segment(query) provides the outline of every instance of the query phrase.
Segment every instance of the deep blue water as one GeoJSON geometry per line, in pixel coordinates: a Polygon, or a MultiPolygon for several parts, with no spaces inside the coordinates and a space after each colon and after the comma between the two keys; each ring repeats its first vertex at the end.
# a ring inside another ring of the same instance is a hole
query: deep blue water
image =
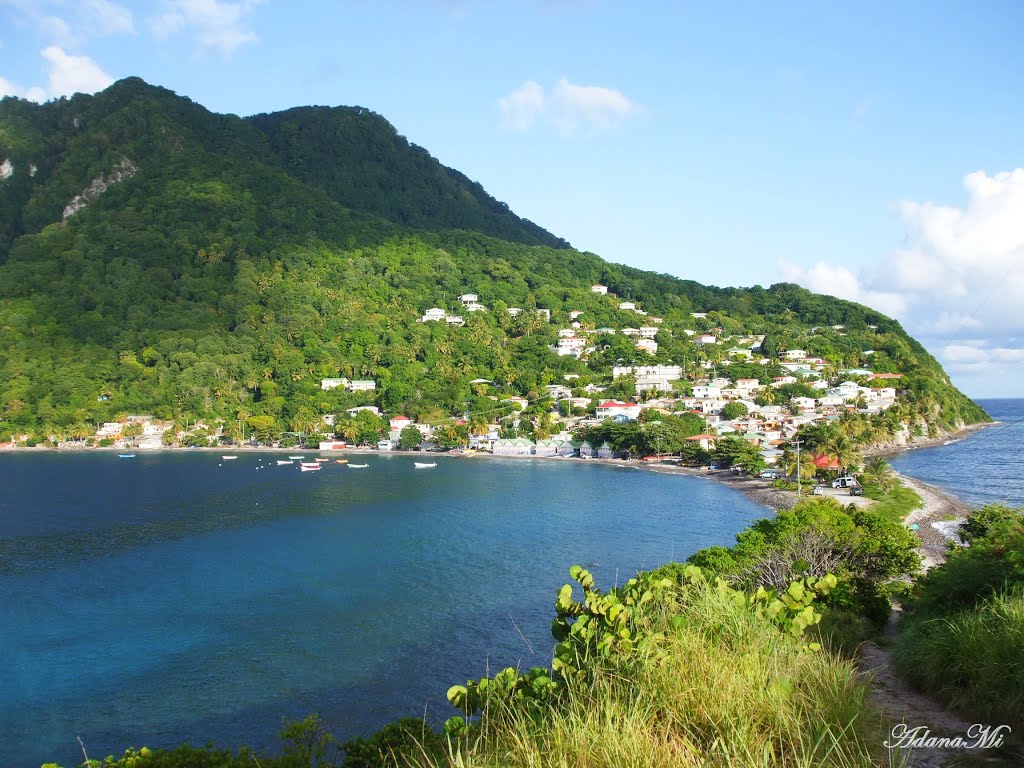
{"type": "Polygon", "coordinates": [[[173,746],[183,742],[275,749],[282,719],[317,711],[340,737],[369,733],[395,717],[428,715],[437,722],[452,713],[443,696],[449,685],[509,665],[547,665],[551,656],[549,628],[555,594],[573,563],[588,564],[602,586],[711,544],[731,544],[734,534],[767,511],[712,481],[575,462],[438,459],[437,469],[414,471],[411,457],[368,456],[365,471],[333,464],[314,474],[272,465],[274,456],[244,455],[225,464],[209,453],[175,452],[120,461],[114,454],[6,454],[0,463],[0,766],[18,768],[56,759],[69,766],[82,761],[75,736],[81,736],[92,758],[118,752],[128,746],[173,746]]]}
{"type": "Polygon", "coordinates": [[[893,458],[891,463],[898,471],[945,489],[963,500],[980,506],[989,503],[1006,503],[1016,507],[1024,506],[1024,399],[986,399],[976,401],[999,423],[988,427],[951,444],[912,451],[893,458]]]}

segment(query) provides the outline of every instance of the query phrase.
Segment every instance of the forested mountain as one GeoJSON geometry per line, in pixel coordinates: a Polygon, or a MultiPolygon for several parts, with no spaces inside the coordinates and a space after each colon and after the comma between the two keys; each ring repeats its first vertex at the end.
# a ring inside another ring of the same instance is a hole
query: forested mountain
{"type": "Polygon", "coordinates": [[[263,413],[286,427],[301,413],[325,414],[365,401],[415,417],[478,410],[488,403],[475,379],[497,382],[490,392],[538,397],[545,385],[579,373],[579,382],[609,380],[613,363],[719,360],[724,350],[697,346],[685,330],[764,335],[767,352],[799,345],[842,368],[870,364],[874,371],[901,371],[914,411],[947,424],[984,418],[984,414],[952,387],[936,361],[894,321],[866,307],[811,293],[794,285],[723,290],[606,262],[517,217],[477,185],[407,142],[381,117],[361,108],[303,108],[245,119],[214,114],[182,97],[132,77],[99,93],[37,105],[8,97],[0,102],[0,435],[25,432],[39,435],[140,410],[164,418],[236,419],[263,413]],[[635,326],[643,320],[589,289],[595,282],[660,318],[657,355],[650,356],[621,335],[609,336],[584,361],[549,349],[575,310],[588,328],[635,326]],[[476,293],[488,311],[467,313],[462,327],[417,320],[431,306],[459,313],[464,293],[476,293]],[[367,394],[320,390],[322,377],[373,377],[377,390],[367,394]],[[551,323],[535,312],[549,309],[551,323]]]}

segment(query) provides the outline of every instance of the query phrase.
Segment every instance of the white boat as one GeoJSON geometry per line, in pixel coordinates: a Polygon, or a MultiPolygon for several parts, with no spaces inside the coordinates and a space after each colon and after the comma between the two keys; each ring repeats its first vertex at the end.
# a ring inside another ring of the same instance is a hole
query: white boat
{"type": "Polygon", "coordinates": [[[226,461],[231,460],[235,460],[239,457],[236,455],[222,455],[221,458],[226,461]]]}
{"type": "Polygon", "coordinates": [[[119,459],[120,458],[135,458],[135,454],[133,453],[128,453],[124,454],[118,454],[119,459]]]}
{"type": "Polygon", "coordinates": [[[294,456],[288,456],[289,459],[294,460],[300,460],[304,459],[304,455],[296,455],[294,456]]]}
{"type": "Polygon", "coordinates": [[[278,465],[289,465],[294,463],[293,461],[289,460],[277,460],[276,463],[278,465]]]}
{"type": "Polygon", "coordinates": [[[315,461],[319,463],[328,462],[331,460],[327,458],[316,458],[315,461]]]}
{"type": "Polygon", "coordinates": [[[418,469],[427,468],[433,468],[437,466],[436,462],[432,463],[428,463],[414,462],[414,466],[418,469]]]}
{"type": "Polygon", "coordinates": [[[300,466],[303,468],[319,468],[320,464],[314,461],[315,462],[300,462],[300,466]]]}
{"type": "Polygon", "coordinates": [[[304,464],[299,466],[302,472],[316,471],[320,470],[320,464],[316,463],[310,465],[304,464]]]}
{"type": "Polygon", "coordinates": [[[351,464],[346,465],[350,468],[366,468],[370,465],[366,464],[351,464]]]}

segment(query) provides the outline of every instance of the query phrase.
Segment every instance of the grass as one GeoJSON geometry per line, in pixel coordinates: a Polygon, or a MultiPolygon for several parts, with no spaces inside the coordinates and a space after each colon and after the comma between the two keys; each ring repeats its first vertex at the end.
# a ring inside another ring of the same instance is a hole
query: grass
{"type": "Polygon", "coordinates": [[[902,522],[907,515],[923,506],[923,502],[920,496],[911,489],[901,485],[896,486],[886,491],[881,490],[877,485],[865,484],[865,495],[877,502],[870,508],[897,522],[902,522]]]}
{"type": "Polygon", "coordinates": [[[618,768],[622,766],[795,766],[834,766],[838,768],[880,765],[883,734],[878,715],[866,704],[867,685],[858,676],[852,663],[826,652],[809,652],[800,640],[780,633],[775,626],[708,586],[690,598],[683,627],[671,628],[667,615],[650,615],[650,630],[666,633],[661,655],[629,659],[614,666],[597,666],[584,680],[572,683],[561,698],[536,713],[514,705],[499,705],[484,712],[479,726],[443,760],[407,754],[408,765],[435,768],[442,766],[532,768],[542,766],[572,766],[582,768],[618,768]]]}
{"type": "Polygon", "coordinates": [[[935,618],[910,619],[899,637],[893,656],[895,666],[912,684],[930,693],[947,705],[984,722],[1010,724],[1016,732],[1024,728],[1024,589],[1018,587],[1011,592],[997,594],[981,602],[978,606],[935,618]]]}

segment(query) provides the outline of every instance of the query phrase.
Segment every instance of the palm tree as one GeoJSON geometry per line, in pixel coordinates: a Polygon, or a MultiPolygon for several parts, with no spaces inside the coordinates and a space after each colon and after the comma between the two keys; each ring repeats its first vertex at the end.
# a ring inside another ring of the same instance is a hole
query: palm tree
{"type": "Polygon", "coordinates": [[[347,442],[352,443],[358,439],[360,432],[359,426],[355,420],[349,419],[344,422],[338,432],[347,442]]]}
{"type": "Polygon", "coordinates": [[[70,433],[77,441],[81,442],[92,436],[95,433],[93,429],[83,422],[78,422],[71,427],[70,433]]]}
{"type": "Polygon", "coordinates": [[[829,455],[833,457],[839,464],[841,473],[848,468],[857,464],[862,460],[862,454],[859,448],[850,438],[842,434],[831,443],[829,455]]]}
{"type": "Polygon", "coordinates": [[[892,469],[888,462],[881,456],[875,456],[868,460],[862,473],[862,477],[865,482],[876,485],[884,492],[891,488],[895,480],[892,469]]]}
{"type": "Polygon", "coordinates": [[[484,416],[479,414],[472,417],[470,425],[470,433],[476,435],[482,435],[486,434],[490,431],[489,420],[484,416]]]}
{"type": "Polygon", "coordinates": [[[799,465],[797,462],[797,452],[787,449],[782,458],[784,468],[788,476],[796,477],[798,474],[800,480],[804,482],[808,482],[812,480],[817,472],[817,468],[809,451],[801,451],[799,455],[799,465]]]}

